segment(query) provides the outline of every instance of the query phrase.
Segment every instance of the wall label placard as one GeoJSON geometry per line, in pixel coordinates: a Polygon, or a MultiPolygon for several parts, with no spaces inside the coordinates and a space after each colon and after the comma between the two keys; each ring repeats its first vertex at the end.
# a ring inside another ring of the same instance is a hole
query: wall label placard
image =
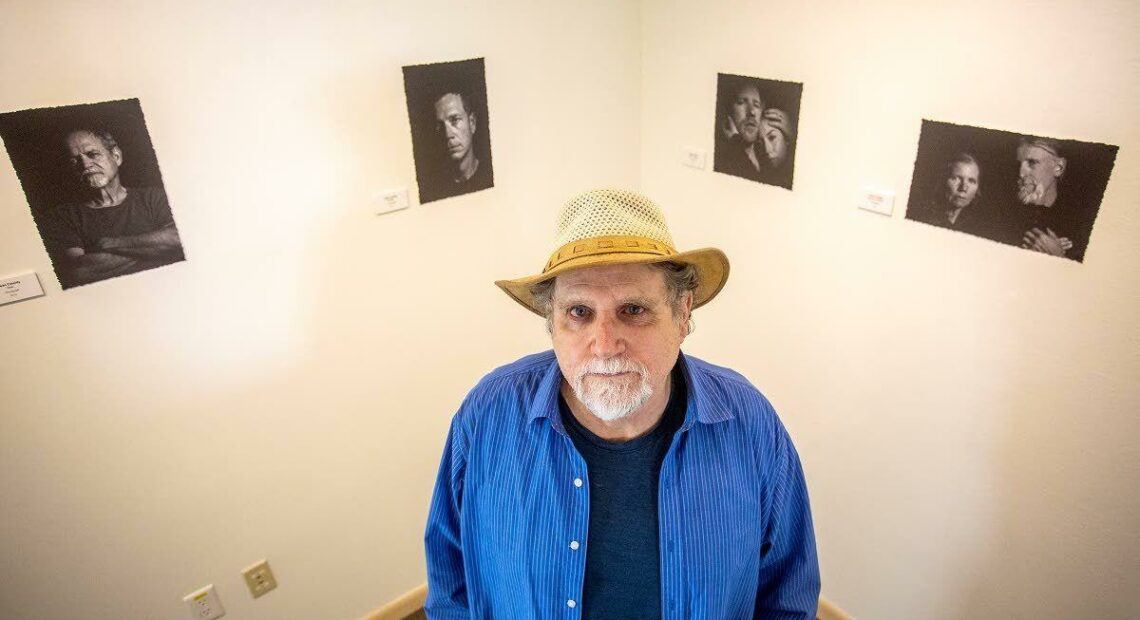
{"type": "Polygon", "coordinates": [[[44,292],[34,271],[16,276],[0,279],[0,306],[31,298],[43,296],[44,292]]]}

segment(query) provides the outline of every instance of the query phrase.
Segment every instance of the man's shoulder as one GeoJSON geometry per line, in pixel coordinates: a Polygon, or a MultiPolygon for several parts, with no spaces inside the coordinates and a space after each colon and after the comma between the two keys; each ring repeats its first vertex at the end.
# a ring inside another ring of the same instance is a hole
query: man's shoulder
{"type": "Polygon", "coordinates": [[[487,374],[471,389],[457,415],[466,423],[473,423],[475,419],[509,413],[508,417],[513,418],[528,408],[544,384],[552,381],[550,374],[558,365],[553,351],[548,351],[531,354],[495,369],[487,374]]]}
{"type": "Polygon", "coordinates": [[[747,386],[753,390],[757,390],[746,377],[737,371],[725,366],[715,364],[694,356],[686,354],[685,359],[691,371],[699,373],[703,376],[718,382],[727,382],[731,384],[747,386]]]}
{"type": "Polygon", "coordinates": [[[696,388],[708,402],[705,404],[715,409],[730,409],[736,419],[745,422],[752,420],[776,418],[776,414],[769,400],[749,379],[739,372],[729,367],[717,365],[689,355],[684,356],[689,369],[691,380],[700,384],[696,388]]]}
{"type": "Polygon", "coordinates": [[[134,202],[141,203],[149,205],[157,203],[166,204],[167,198],[163,187],[130,187],[128,190],[128,198],[132,198],[134,202]]]}
{"type": "Polygon", "coordinates": [[[497,390],[509,385],[525,385],[529,379],[536,377],[541,379],[550,369],[552,364],[557,364],[553,350],[548,350],[541,352],[527,355],[514,361],[496,368],[484,376],[472,391],[489,390],[497,390]]]}

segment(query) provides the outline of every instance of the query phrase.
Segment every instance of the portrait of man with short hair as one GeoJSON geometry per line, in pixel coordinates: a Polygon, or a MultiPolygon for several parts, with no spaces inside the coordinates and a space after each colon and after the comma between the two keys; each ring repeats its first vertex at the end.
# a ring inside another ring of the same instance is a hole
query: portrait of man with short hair
{"type": "Polygon", "coordinates": [[[1066,140],[924,120],[905,218],[950,229],[1048,255],[1083,262],[1105,188],[1113,168],[1117,147],[1104,144],[1066,140]]]}
{"type": "Polygon", "coordinates": [[[70,288],[158,267],[185,260],[181,241],[168,201],[138,99],[29,110],[0,114],[0,132],[24,190],[35,221],[62,288],[70,288]]]}
{"type": "Polygon", "coordinates": [[[420,202],[425,203],[493,187],[493,180],[484,63],[482,58],[453,62],[403,67],[407,102],[413,140],[413,149],[420,202]]]}
{"type": "Polygon", "coordinates": [[[714,171],[739,177],[761,183],[792,189],[795,146],[802,84],[728,74],[718,74],[717,102],[714,132],[714,171]]]}

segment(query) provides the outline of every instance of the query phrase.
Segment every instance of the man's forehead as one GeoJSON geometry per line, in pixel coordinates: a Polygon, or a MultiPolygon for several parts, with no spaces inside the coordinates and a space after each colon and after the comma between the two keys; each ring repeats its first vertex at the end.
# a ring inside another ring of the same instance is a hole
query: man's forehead
{"type": "Polygon", "coordinates": [[[1029,160],[1027,159],[1040,160],[1053,159],[1054,155],[1049,151],[1039,146],[1033,145],[1022,145],[1018,147],[1017,155],[1019,160],[1029,160]]]}
{"type": "Polygon", "coordinates": [[[664,275],[660,270],[645,264],[624,264],[622,265],[607,265],[578,269],[561,274],[556,278],[555,289],[556,296],[592,293],[621,295],[628,294],[652,295],[664,293],[664,275]]]}
{"type": "Polygon", "coordinates": [[[454,93],[449,93],[442,96],[436,101],[435,106],[437,111],[447,110],[452,111],[465,112],[465,109],[462,98],[458,95],[454,93]]]}
{"type": "Polygon", "coordinates": [[[76,131],[68,135],[67,140],[67,144],[70,146],[86,146],[92,144],[102,147],[103,145],[102,141],[92,133],[88,131],[76,131]]]}
{"type": "Polygon", "coordinates": [[[742,98],[748,96],[758,99],[760,98],[759,90],[756,86],[752,85],[745,85],[738,89],[737,93],[737,97],[742,98]]]}

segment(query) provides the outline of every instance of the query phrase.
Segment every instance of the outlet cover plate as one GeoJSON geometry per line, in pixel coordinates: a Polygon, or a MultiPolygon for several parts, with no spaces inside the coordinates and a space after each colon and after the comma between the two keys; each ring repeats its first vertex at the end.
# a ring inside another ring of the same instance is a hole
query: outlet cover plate
{"type": "Polygon", "coordinates": [[[209,584],[201,589],[194,592],[183,597],[183,601],[187,603],[191,611],[191,616],[197,620],[212,620],[223,617],[225,613],[213,584],[209,584]]]}
{"type": "Polygon", "coordinates": [[[274,574],[268,564],[268,561],[264,559],[242,570],[242,574],[253,598],[258,598],[278,587],[274,574]]]}

